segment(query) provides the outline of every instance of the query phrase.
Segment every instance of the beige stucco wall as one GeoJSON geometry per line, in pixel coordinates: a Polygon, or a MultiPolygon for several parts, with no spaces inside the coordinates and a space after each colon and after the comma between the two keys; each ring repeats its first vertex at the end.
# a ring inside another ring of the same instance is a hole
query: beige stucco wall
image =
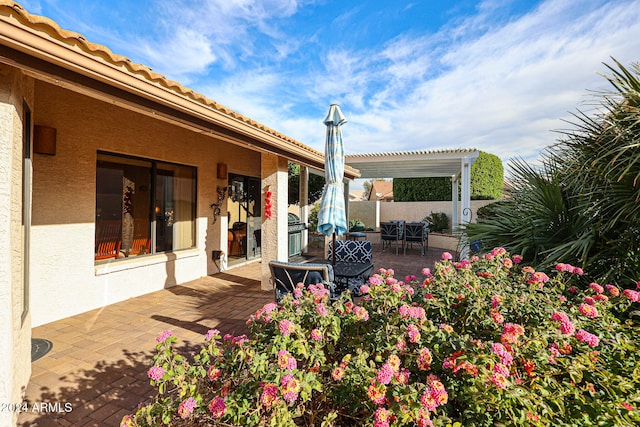
{"type": "MultiPolygon", "coordinates": [[[[361,219],[365,223],[366,227],[376,228],[376,209],[379,209],[379,221],[384,222],[393,220],[420,221],[432,213],[444,212],[448,215],[450,226],[452,218],[453,206],[451,201],[409,202],[386,202],[364,201],[349,201],[349,219],[361,219]]],[[[471,200],[472,218],[473,223],[477,218],[477,210],[481,207],[494,202],[493,200],[471,200]]]]}
{"type": "MultiPolygon", "coordinates": [[[[23,102],[33,105],[33,81],[20,73],[4,65],[0,65],[0,403],[6,404],[20,402],[31,373],[30,354],[31,325],[29,314],[23,319],[23,287],[24,267],[22,229],[22,155],[23,102]]],[[[15,425],[17,413],[5,409],[0,414],[0,425],[15,425]]]]}
{"type": "Polygon", "coordinates": [[[229,173],[260,177],[261,159],[260,153],[142,115],[42,82],[35,84],[34,124],[51,126],[57,129],[57,151],[55,156],[34,155],[32,258],[36,261],[32,268],[32,318],[34,326],[217,272],[215,265],[211,260],[211,249],[226,250],[227,234],[226,205],[222,205],[222,215],[214,225],[210,203],[217,201],[216,185],[226,186],[226,180],[216,179],[217,162],[227,163],[229,173]],[[197,248],[168,254],[160,254],[96,264],[93,257],[94,241],[96,156],[98,150],[131,155],[197,167],[197,248]]]}

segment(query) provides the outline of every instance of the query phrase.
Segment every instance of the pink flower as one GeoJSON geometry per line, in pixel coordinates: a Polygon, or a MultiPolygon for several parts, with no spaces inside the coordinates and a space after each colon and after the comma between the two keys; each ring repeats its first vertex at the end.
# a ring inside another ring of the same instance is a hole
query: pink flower
{"type": "Polygon", "coordinates": [[[500,373],[494,373],[491,377],[490,379],[493,384],[499,389],[503,389],[507,387],[508,383],[508,382],[505,376],[500,373]]]}
{"type": "Polygon", "coordinates": [[[291,333],[295,332],[296,325],[288,319],[284,319],[279,322],[279,329],[282,335],[286,337],[290,335],[291,333]]]}
{"type": "Polygon", "coordinates": [[[211,381],[215,381],[221,376],[222,372],[220,369],[213,365],[212,365],[208,368],[207,372],[207,376],[211,381]]]}
{"type": "Polygon", "coordinates": [[[407,329],[408,329],[407,334],[408,337],[410,342],[415,343],[419,342],[419,341],[421,337],[420,333],[418,329],[415,325],[409,325],[407,329]]]}
{"type": "Polygon", "coordinates": [[[360,306],[356,306],[353,308],[353,312],[357,319],[361,320],[362,321],[367,321],[369,318],[369,314],[365,307],[360,306]]]}
{"type": "Polygon", "coordinates": [[[614,297],[616,297],[620,295],[620,291],[616,286],[610,285],[605,285],[605,288],[610,295],[614,297]]]}
{"type": "Polygon", "coordinates": [[[417,423],[417,427],[434,427],[433,421],[429,418],[429,411],[423,408],[418,409],[417,423]]]}
{"type": "Polygon", "coordinates": [[[316,341],[318,341],[322,340],[323,336],[321,331],[318,329],[313,329],[310,333],[311,338],[316,341]]]}
{"type": "Polygon", "coordinates": [[[280,350],[278,353],[278,364],[280,368],[292,371],[297,368],[297,360],[286,350],[280,350]]]}
{"type": "Polygon", "coordinates": [[[332,377],[334,380],[335,381],[340,381],[344,378],[345,372],[345,371],[344,367],[340,366],[337,366],[332,372],[332,377]]]}
{"type": "Polygon", "coordinates": [[[574,267],[572,271],[572,274],[581,275],[585,274],[584,273],[582,269],[578,267],[574,267]]]}
{"type": "Polygon", "coordinates": [[[531,284],[537,283],[541,285],[544,283],[548,282],[549,279],[547,275],[543,272],[533,272],[531,278],[527,281],[530,285],[531,284]]]}
{"type": "Polygon", "coordinates": [[[447,324],[440,324],[439,327],[439,329],[444,331],[448,333],[452,333],[453,331],[453,327],[447,324]]]}
{"type": "Polygon", "coordinates": [[[220,334],[220,331],[217,329],[210,329],[205,336],[205,340],[209,340],[220,334]]]}
{"type": "Polygon", "coordinates": [[[417,277],[414,275],[407,275],[405,278],[405,282],[408,283],[417,280],[417,277]]]}
{"type": "Polygon", "coordinates": [[[208,408],[211,413],[213,418],[221,418],[224,414],[226,410],[226,405],[225,400],[221,397],[216,397],[212,399],[208,407],[208,408]]]}
{"type": "Polygon", "coordinates": [[[567,322],[562,322],[560,326],[560,331],[565,335],[573,335],[575,332],[575,328],[574,324],[570,321],[565,321],[567,322]]]}
{"type": "Polygon", "coordinates": [[[623,292],[623,295],[633,302],[639,302],[640,300],[640,292],[629,289],[625,289],[623,292]]]}
{"type": "Polygon", "coordinates": [[[491,299],[491,306],[492,308],[496,308],[499,304],[503,302],[503,297],[499,295],[493,295],[491,299]]]}
{"type": "Polygon", "coordinates": [[[593,318],[597,317],[598,313],[596,308],[588,304],[580,304],[579,309],[580,313],[588,317],[593,318]]]}
{"type": "Polygon", "coordinates": [[[590,306],[594,306],[596,303],[594,298],[589,296],[585,296],[584,301],[584,303],[590,305],[590,306]]]}
{"type": "Polygon", "coordinates": [[[147,374],[149,378],[156,381],[160,380],[163,376],[165,372],[163,368],[159,366],[154,365],[149,369],[147,374]]]}
{"type": "Polygon", "coordinates": [[[427,276],[431,276],[431,273],[430,268],[423,268],[422,271],[422,275],[427,276]]]}
{"type": "Polygon", "coordinates": [[[370,399],[373,403],[377,405],[381,405],[385,403],[386,399],[386,386],[382,384],[376,384],[374,380],[370,385],[367,390],[367,394],[370,399]]]}
{"type": "Polygon", "coordinates": [[[500,340],[504,343],[511,344],[516,342],[519,337],[524,334],[524,329],[521,325],[510,323],[506,323],[503,328],[503,333],[500,340]]]}
{"type": "Polygon", "coordinates": [[[173,335],[172,331],[168,330],[165,330],[157,336],[156,340],[158,343],[163,342],[168,338],[172,336],[174,336],[173,335]]]}
{"type": "Polygon", "coordinates": [[[327,310],[324,304],[322,303],[321,303],[317,305],[316,310],[319,315],[324,317],[327,316],[327,310]]]}
{"type": "Polygon", "coordinates": [[[504,322],[504,316],[497,310],[491,310],[490,313],[492,318],[496,323],[500,324],[504,322]]]}
{"type": "Polygon", "coordinates": [[[374,427],[389,427],[390,424],[391,412],[384,408],[379,408],[375,411],[374,416],[374,427]]]}
{"type": "Polygon", "coordinates": [[[427,389],[423,394],[420,399],[421,404],[425,409],[429,411],[433,411],[439,406],[446,404],[448,400],[448,394],[445,389],[443,384],[439,380],[435,379],[437,377],[432,376],[433,379],[429,381],[427,389]]]}
{"type": "Polygon", "coordinates": [[[365,294],[369,293],[370,287],[368,285],[364,284],[360,286],[360,293],[364,295],[365,294]]]}
{"type": "Polygon", "coordinates": [[[451,260],[453,257],[451,253],[447,252],[443,252],[442,255],[442,259],[445,260],[451,260]]]}
{"type": "Polygon", "coordinates": [[[595,335],[581,329],[577,332],[576,333],[576,338],[579,341],[583,342],[592,347],[594,347],[598,346],[599,342],[599,338],[595,335]]]}
{"type": "Polygon", "coordinates": [[[603,293],[604,292],[604,288],[600,285],[594,282],[595,283],[590,283],[589,287],[595,292],[599,294],[603,293]]]}
{"type": "Polygon", "coordinates": [[[284,400],[290,403],[294,402],[297,398],[300,390],[300,385],[298,381],[292,374],[287,374],[282,377],[281,382],[282,392],[284,400]]]}
{"type": "Polygon", "coordinates": [[[410,371],[407,369],[403,368],[395,374],[395,378],[398,383],[404,385],[408,385],[409,381],[410,371]]]}
{"type": "Polygon", "coordinates": [[[494,366],[493,371],[495,373],[499,373],[503,375],[505,377],[509,377],[510,375],[509,369],[504,365],[500,363],[496,363],[494,366]]]}
{"type": "Polygon", "coordinates": [[[179,404],[178,409],[177,411],[179,416],[184,419],[189,417],[189,416],[197,406],[197,403],[193,397],[189,397],[189,398],[179,404]]]}
{"type": "Polygon", "coordinates": [[[515,264],[519,264],[523,261],[523,257],[520,255],[515,254],[515,255],[512,256],[512,259],[515,264]]]}
{"type": "Polygon", "coordinates": [[[500,343],[492,343],[492,352],[497,355],[500,359],[502,364],[509,366],[513,363],[513,356],[509,353],[504,345],[500,343]]]}
{"type": "Polygon", "coordinates": [[[278,387],[276,384],[265,384],[263,387],[263,391],[261,395],[261,402],[264,407],[269,408],[277,401],[277,397],[278,387]]]}
{"type": "Polygon", "coordinates": [[[131,415],[125,415],[122,419],[120,425],[120,427],[134,427],[134,424],[133,419],[131,415]]]}
{"type": "Polygon", "coordinates": [[[386,363],[382,365],[382,366],[378,371],[376,377],[379,383],[386,385],[387,384],[391,381],[395,374],[394,370],[389,363],[386,363]]]}
{"type": "Polygon", "coordinates": [[[552,316],[551,317],[552,320],[557,321],[563,322],[567,322],[570,320],[568,316],[564,313],[560,312],[554,312],[552,316]]]}
{"type": "Polygon", "coordinates": [[[438,405],[436,400],[432,395],[429,389],[427,389],[423,394],[420,399],[420,401],[423,407],[428,411],[435,411],[438,405]]]}
{"type": "Polygon", "coordinates": [[[376,274],[370,277],[369,277],[368,281],[370,285],[380,285],[383,283],[382,278],[382,277],[376,274]]]}
{"type": "Polygon", "coordinates": [[[433,359],[432,360],[432,355],[429,349],[424,347],[419,350],[419,355],[417,359],[418,370],[419,369],[425,371],[429,370],[431,364],[433,359]]]}

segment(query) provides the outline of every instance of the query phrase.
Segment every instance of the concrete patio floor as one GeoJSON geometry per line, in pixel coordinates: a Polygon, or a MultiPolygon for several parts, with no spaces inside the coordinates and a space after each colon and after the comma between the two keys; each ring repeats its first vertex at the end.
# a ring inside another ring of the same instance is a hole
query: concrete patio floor
{"type": "MultiPolygon", "coordinates": [[[[218,328],[222,333],[242,334],[246,332],[246,319],[264,304],[273,301],[273,292],[260,290],[260,262],[255,262],[227,271],[34,328],[31,337],[50,340],[54,345],[49,353],[32,363],[32,375],[25,393],[30,411],[19,415],[18,425],[27,427],[62,426],[117,426],[124,415],[132,413],[139,404],[155,394],[146,374],[155,350],[157,334],[170,329],[178,338],[178,346],[183,352],[196,351],[208,329],[218,328]],[[31,411],[36,403],[41,411],[31,411]]],[[[380,245],[374,245],[374,268],[393,268],[399,279],[410,273],[421,277],[422,267],[433,267],[433,262],[441,257],[442,249],[430,249],[426,256],[421,256],[418,248],[407,249],[407,255],[395,254],[395,248],[381,253],[380,245]]]]}

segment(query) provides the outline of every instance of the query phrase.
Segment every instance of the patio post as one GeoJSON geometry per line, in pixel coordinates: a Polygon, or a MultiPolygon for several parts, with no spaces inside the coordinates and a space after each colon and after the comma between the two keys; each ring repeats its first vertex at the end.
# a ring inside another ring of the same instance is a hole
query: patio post
{"type": "Polygon", "coordinates": [[[264,291],[273,289],[270,279],[271,274],[269,269],[268,260],[288,261],[288,159],[269,153],[263,153],[261,159],[262,191],[263,198],[266,191],[271,191],[272,214],[271,218],[267,218],[263,210],[262,222],[261,267],[261,287],[264,291]]]}
{"type": "MultiPolygon", "coordinates": [[[[304,224],[308,224],[309,215],[308,200],[308,193],[309,171],[308,167],[301,165],[300,166],[299,194],[300,212],[300,221],[304,224]]],[[[302,233],[301,249],[302,253],[308,252],[308,229],[304,229],[302,233]]]]}

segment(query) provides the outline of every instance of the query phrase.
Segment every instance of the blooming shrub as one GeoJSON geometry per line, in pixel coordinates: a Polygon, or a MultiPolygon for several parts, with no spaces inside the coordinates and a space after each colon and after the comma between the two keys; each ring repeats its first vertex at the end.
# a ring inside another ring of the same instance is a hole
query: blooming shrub
{"type": "Polygon", "coordinates": [[[209,332],[200,353],[188,360],[174,351],[176,336],[163,332],[149,377],[159,392],[155,400],[123,419],[122,426],[206,425],[409,426],[484,426],[507,425],[539,426],[638,425],[640,421],[640,350],[637,325],[614,315],[637,309],[639,291],[610,285],[591,284],[583,291],[572,285],[582,272],[565,264],[546,274],[518,264],[522,259],[499,248],[483,256],[454,263],[447,252],[432,272],[424,268],[422,281],[408,276],[409,283],[395,279],[393,271],[380,269],[361,290],[365,295],[355,304],[348,295],[331,302],[327,290],[320,284],[284,297],[280,304],[267,304],[249,320],[251,336],[221,336],[216,329],[209,332]]]}

